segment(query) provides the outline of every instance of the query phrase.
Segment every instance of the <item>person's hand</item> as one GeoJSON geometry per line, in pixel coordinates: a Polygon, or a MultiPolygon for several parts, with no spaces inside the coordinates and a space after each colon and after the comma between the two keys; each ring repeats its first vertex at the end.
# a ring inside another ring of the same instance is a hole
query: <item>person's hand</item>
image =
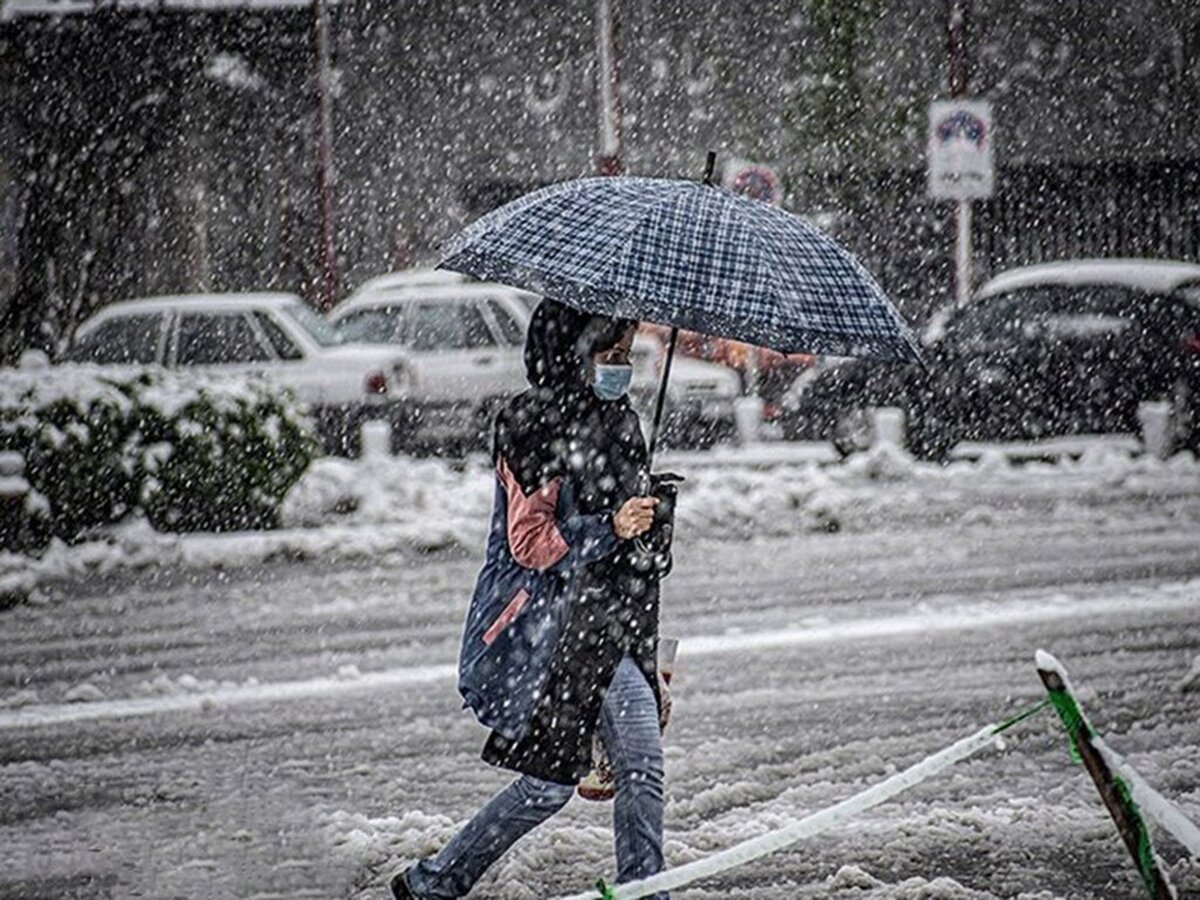
{"type": "Polygon", "coordinates": [[[625,502],[613,517],[613,530],[618,538],[624,540],[635,538],[646,532],[651,526],[653,522],[654,510],[659,501],[657,497],[632,497],[625,502]]]}

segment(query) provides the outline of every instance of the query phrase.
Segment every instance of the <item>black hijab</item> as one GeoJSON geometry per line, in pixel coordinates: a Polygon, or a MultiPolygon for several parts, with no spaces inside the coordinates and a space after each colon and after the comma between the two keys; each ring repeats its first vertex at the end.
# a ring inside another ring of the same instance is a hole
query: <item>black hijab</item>
{"type": "Polygon", "coordinates": [[[573,395],[590,393],[590,359],[593,354],[612,348],[635,322],[627,319],[615,319],[586,313],[547,298],[542,300],[534,311],[528,327],[524,356],[527,378],[531,386],[556,393],[573,395]]]}
{"type": "MultiPolygon", "coordinates": [[[[572,451],[582,443],[593,452],[607,453],[611,444],[632,427],[638,430],[637,418],[627,400],[601,401],[592,390],[592,354],[613,348],[635,321],[591,315],[547,298],[536,307],[528,326],[524,358],[530,389],[514,398],[497,418],[493,452],[496,461],[503,457],[525,491],[530,491],[567,472],[572,451]]],[[[639,429],[636,441],[644,446],[639,429]]]]}

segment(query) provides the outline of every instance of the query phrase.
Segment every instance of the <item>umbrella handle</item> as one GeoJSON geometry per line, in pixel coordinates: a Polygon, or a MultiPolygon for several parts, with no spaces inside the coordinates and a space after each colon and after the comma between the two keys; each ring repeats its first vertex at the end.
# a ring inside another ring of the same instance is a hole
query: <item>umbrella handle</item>
{"type": "Polygon", "coordinates": [[[647,472],[652,471],[653,462],[664,405],[666,390],[679,331],[678,327],[672,327],[667,352],[664,362],[656,403],[650,439],[648,447],[647,472]]]}

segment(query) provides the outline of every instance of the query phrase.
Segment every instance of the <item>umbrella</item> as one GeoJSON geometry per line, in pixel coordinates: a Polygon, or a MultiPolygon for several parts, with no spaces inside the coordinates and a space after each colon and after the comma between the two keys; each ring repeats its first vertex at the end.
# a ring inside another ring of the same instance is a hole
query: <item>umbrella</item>
{"type": "MultiPolygon", "coordinates": [[[[787,353],[831,354],[900,362],[920,360],[913,334],[868,271],[841,245],[797,215],[709,184],[715,154],[710,154],[705,182],[623,176],[585,178],[544,187],[490,212],[454,236],[445,247],[440,267],[526,289],[596,314],[649,321],[672,327],[671,352],[680,327],[759,345],[787,353]]],[[[650,444],[652,455],[672,356],[668,352],[650,444]]]]}

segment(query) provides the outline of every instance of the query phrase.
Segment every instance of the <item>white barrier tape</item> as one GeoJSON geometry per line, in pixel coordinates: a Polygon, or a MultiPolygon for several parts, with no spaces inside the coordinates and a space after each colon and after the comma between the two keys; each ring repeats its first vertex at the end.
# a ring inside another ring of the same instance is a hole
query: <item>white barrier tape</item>
{"type": "MultiPolygon", "coordinates": [[[[771,832],[745,841],[713,855],[657,874],[641,880],[614,885],[610,888],[613,900],[636,900],[708,877],[777,851],[791,844],[842,824],[853,816],[882,803],[986,747],[998,737],[1003,725],[988,725],[974,734],[927,758],[913,766],[839,803],[771,832]]],[[[565,897],[558,900],[596,900],[600,891],[594,890],[565,897]]]]}
{"type": "Polygon", "coordinates": [[[1200,828],[1190,821],[1177,805],[1154,790],[1123,758],[1096,735],[1091,739],[1111,769],[1129,785],[1134,802],[1141,812],[1177,839],[1188,851],[1193,858],[1200,861],[1200,828]]]}

